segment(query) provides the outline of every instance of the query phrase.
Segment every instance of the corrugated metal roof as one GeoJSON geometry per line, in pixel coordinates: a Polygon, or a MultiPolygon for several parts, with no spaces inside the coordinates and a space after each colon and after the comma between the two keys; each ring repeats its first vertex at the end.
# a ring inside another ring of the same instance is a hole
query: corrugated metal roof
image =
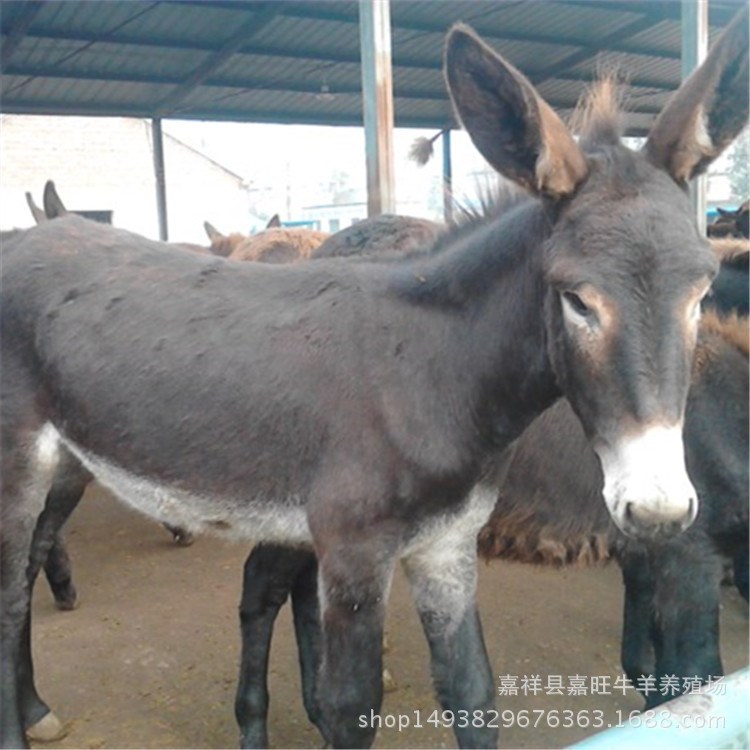
{"type": "MultiPolygon", "coordinates": [[[[7,113],[155,116],[201,119],[361,125],[362,117],[358,14],[357,0],[242,0],[70,1],[3,0],[0,4],[2,43],[0,111],[7,113]],[[195,76],[200,66],[209,66],[205,76],[195,76]]],[[[391,8],[396,125],[443,128],[453,123],[441,72],[443,39],[447,29],[459,19],[469,24],[533,80],[553,106],[567,111],[603,63],[617,63],[632,84],[630,132],[643,131],[680,80],[680,0],[393,0],[391,8]]],[[[726,25],[745,0],[710,0],[711,36],[726,25]]]]}

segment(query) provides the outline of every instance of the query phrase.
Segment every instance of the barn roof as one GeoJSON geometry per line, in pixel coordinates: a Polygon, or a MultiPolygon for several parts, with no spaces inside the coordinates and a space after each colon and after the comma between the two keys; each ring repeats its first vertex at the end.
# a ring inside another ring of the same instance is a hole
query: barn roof
{"type": "MultiPolygon", "coordinates": [[[[107,115],[289,123],[362,125],[362,108],[357,0],[209,0],[68,1],[4,0],[0,4],[2,35],[0,110],[4,113],[107,115]]],[[[631,88],[628,133],[643,133],[681,79],[681,0],[394,0],[391,4],[395,125],[443,128],[454,124],[440,69],[444,32],[458,19],[469,24],[531,78],[548,101],[559,110],[569,110],[602,64],[616,64],[627,73],[631,88]]],[[[710,0],[709,25],[712,40],[745,0],[710,0]]]]}

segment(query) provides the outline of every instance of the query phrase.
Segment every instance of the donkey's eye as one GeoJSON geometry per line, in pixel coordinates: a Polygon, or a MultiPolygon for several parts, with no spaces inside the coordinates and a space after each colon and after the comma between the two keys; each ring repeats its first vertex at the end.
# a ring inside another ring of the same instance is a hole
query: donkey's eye
{"type": "Polygon", "coordinates": [[[588,333],[592,333],[599,328],[599,319],[595,308],[589,306],[578,293],[569,290],[561,291],[560,295],[563,317],[568,326],[578,330],[583,330],[588,333]]]}
{"type": "Polygon", "coordinates": [[[562,292],[562,297],[565,303],[570,306],[573,312],[583,317],[587,317],[591,314],[591,310],[576,293],[569,291],[562,292]]]}

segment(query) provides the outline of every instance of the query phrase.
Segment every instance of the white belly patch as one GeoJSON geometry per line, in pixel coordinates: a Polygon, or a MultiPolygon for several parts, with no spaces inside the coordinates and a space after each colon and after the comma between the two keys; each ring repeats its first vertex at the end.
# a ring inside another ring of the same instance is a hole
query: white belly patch
{"type": "MultiPolygon", "coordinates": [[[[299,495],[281,499],[270,497],[242,498],[194,494],[173,486],[159,483],[150,478],[136,475],[98,455],[83,449],[63,435],[48,422],[36,437],[36,453],[40,468],[52,476],[59,457],[60,442],[93,474],[97,481],[129,506],[150,517],[194,533],[212,533],[228,538],[292,545],[310,545],[312,541],[304,505],[299,495]]],[[[429,519],[405,543],[398,556],[402,558],[429,558],[437,567],[450,566],[456,558],[464,557],[466,549],[474,550],[476,533],[487,520],[495,501],[493,489],[477,486],[457,513],[429,519]]]]}
{"type": "Polygon", "coordinates": [[[133,474],[95,454],[84,450],[62,435],[48,422],[37,437],[37,454],[40,464],[46,468],[57,457],[59,442],[63,443],[94,476],[98,482],[131,507],[159,521],[168,523],[194,533],[208,532],[231,538],[287,544],[308,544],[311,540],[305,509],[299,497],[289,497],[280,502],[273,498],[240,499],[227,496],[208,496],[195,494],[133,474]]]}

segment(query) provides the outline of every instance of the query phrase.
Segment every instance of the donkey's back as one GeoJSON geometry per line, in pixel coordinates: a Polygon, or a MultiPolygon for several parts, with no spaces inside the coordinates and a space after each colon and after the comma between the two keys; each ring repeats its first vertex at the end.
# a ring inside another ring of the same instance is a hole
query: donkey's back
{"type": "MultiPolygon", "coordinates": [[[[405,391],[396,385],[410,376],[413,389],[420,389],[412,364],[419,354],[392,356],[384,373],[377,353],[388,350],[411,337],[429,351],[430,335],[419,314],[409,316],[410,328],[402,324],[401,303],[389,290],[390,265],[345,264],[331,259],[289,269],[186,254],[129,233],[71,216],[31,229],[6,249],[2,272],[4,387],[14,393],[1,404],[8,434],[25,445],[34,442],[51,467],[60,441],[107,487],[157,518],[195,530],[213,528],[271,541],[304,541],[308,535],[303,505],[319,479],[359,467],[357,478],[386,483],[405,467],[388,429],[415,400],[399,407],[405,391]],[[336,460],[323,461],[330,450],[336,460]]],[[[379,496],[391,490],[369,486],[366,490],[379,496]]]]}

